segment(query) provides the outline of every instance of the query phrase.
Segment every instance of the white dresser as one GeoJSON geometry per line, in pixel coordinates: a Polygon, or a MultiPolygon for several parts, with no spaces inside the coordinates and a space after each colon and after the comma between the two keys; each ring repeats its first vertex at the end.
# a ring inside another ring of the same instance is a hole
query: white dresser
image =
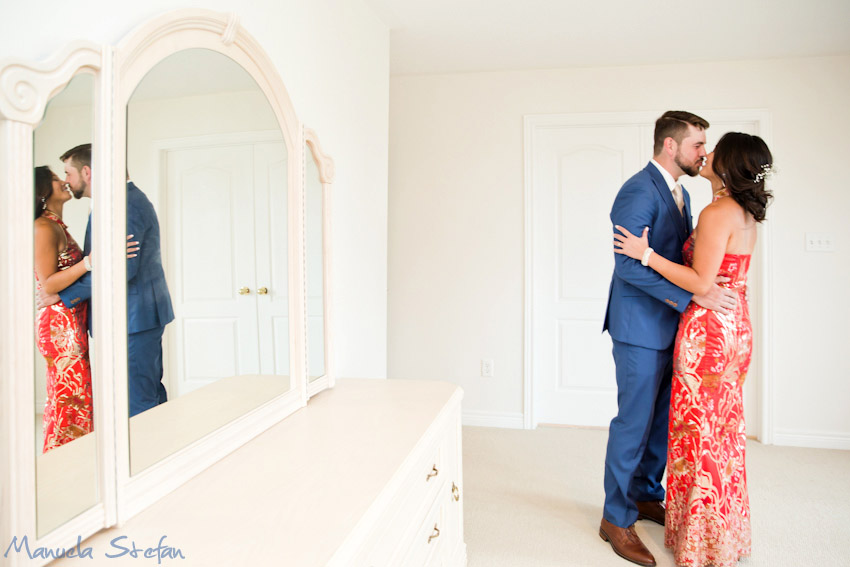
{"type": "Polygon", "coordinates": [[[460,422],[462,390],[453,384],[427,381],[342,379],[333,389],[318,394],[309,404],[117,528],[105,530],[83,542],[95,560],[62,559],[51,565],[137,565],[143,554],[106,558],[134,545],[141,550],[161,545],[170,547],[161,564],[207,567],[221,565],[316,567],[460,567],[466,565],[466,548],[463,537],[463,493],[460,422]],[[179,549],[185,559],[169,559],[179,549]],[[118,541],[120,548],[110,543],[122,535],[127,537],[118,541]]]}

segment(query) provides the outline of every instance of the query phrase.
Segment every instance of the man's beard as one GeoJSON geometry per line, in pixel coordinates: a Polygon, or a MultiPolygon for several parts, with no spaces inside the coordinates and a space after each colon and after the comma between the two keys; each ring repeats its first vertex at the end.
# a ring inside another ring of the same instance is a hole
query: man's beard
{"type": "Polygon", "coordinates": [[[83,197],[85,192],[86,187],[84,183],[80,188],[70,188],[72,189],[72,193],[75,199],[79,199],[83,197]]]}
{"type": "Polygon", "coordinates": [[[698,162],[690,165],[687,165],[682,162],[678,153],[674,158],[674,162],[689,176],[694,177],[699,174],[700,166],[702,159],[698,160],[698,162]]]}

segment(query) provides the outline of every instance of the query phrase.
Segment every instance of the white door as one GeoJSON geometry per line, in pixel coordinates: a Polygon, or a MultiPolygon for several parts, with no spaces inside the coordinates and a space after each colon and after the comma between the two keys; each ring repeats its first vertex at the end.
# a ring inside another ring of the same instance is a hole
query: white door
{"type": "Polygon", "coordinates": [[[290,375],[289,351],[288,252],[288,223],[287,158],[284,144],[280,141],[254,145],[254,169],[256,209],[256,271],[257,301],[260,355],[260,372],[264,374],[290,375]]]}
{"type": "Polygon", "coordinates": [[[175,314],[174,336],[177,366],[175,376],[178,396],[223,377],[259,372],[258,331],[256,302],[253,295],[239,295],[239,288],[246,287],[253,289],[255,280],[254,230],[253,151],[251,145],[241,146],[211,147],[172,150],[167,153],[166,209],[168,274],[175,314]]]}
{"type": "MultiPolygon", "coordinates": [[[[609,336],[601,332],[613,266],[612,233],[609,215],[615,195],[625,180],[644,167],[651,158],[653,119],[637,120],[631,115],[613,121],[610,116],[595,124],[585,118],[553,118],[529,129],[530,253],[531,334],[530,338],[532,426],[541,423],[586,426],[607,426],[617,412],[615,371],[611,352],[612,344],[609,336]]],[[[760,419],[757,402],[759,369],[758,356],[754,352],[753,363],[744,391],[749,435],[758,435],[760,419]]],[[[709,113],[704,113],[713,126],[706,132],[709,151],[722,134],[730,130],[757,133],[757,121],[713,120],[709,113]]],[[[711,201],[710,186],[706,180],[684,178],[683,183],[690,193],[695,225],[701,209],[711,201]]],[[[751,293],[751,313],[756,334],[754,343],[758,346],[759,297],[751,293]]],[[[761,269],[757,253],[750,274],[750,289],[757,289],[761,269]]]]}
{"type": "Polygon", "coordinates": [[[613,262],[611,227],[608,215],[615,195],[622,183],[642,166],[641,141],[643,134],[641,126],[563,127],[540,129],[535,132],[531,167],[532,195],[532,362],[534,385],[534,422],[539,423],[601,426],[609,423],[616,410],[616,386],[610,339],[601,332],[613,262]]]}
{"type": "Polygon", "coordinates": [[[266,374],[289,375],[288,224],[286,151],[283,142],[251,142],[175,149],[166,152],[166,237],[163,243],[176,320],[167,347],[175,363],[170,386],[178,396],[225,377],[243,374],[266,374]]]}

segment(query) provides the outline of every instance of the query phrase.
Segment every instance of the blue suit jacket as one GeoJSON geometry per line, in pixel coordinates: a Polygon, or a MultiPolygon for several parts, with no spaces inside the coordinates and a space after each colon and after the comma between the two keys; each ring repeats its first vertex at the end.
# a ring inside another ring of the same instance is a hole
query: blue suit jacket
{"type": "MultiPolygon", "coordinates": [[[[615,266],[609,290],[608,305],[603,328],[617,341],[646,348],[661,350],[668,348],[674,340],[678,329],[679,313],[684,311],[693,294],[670,283],[649,267],[642,266],[640,261],[615,253],[615,266]]],[[[633,234],[640,236],[645,226],[650,226],[649,244],[658,254],[676,263],[682,263],[682,248],[692,229],[689,193],[683,189],[685,205],[684,214],[680,214],[670,190],[661,174],[650,162],[645,168],[627,180],[618,193],[611,211],[610,217],[613,224],[623,226],[633,234]]]]}
{"type": "MultiPolygon", "coordinates": [[[[136,257],[127,260],[128,333],[134,333],[164,326],[174,319],[174,315],[161,261],[160,240],[160,230],[157,215],[152,205],[145,195],[131,182],[127,182],[127,234],[134,234],[134,240],[139,242],[140,250],[136,257]]],[[[58,294],[66,306],[72,306],[91,297],[91,274],[87,273],[73,284],[58,294]]],[[[91,247],[91,218],[89,218],[84,244],[84,254],[89,254],[91,247]]]]}

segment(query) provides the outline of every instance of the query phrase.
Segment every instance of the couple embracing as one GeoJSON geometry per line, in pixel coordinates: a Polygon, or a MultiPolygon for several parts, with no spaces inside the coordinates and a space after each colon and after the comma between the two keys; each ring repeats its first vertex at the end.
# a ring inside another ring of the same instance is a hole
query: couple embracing
{"type": "MultiPolygon", "coordinates": [[[[90,299],[92,295],[91,214],[86,229],[83,249],[79,247],[63,221],[63,206],[73,198],[92,197],[92,144],[82,144],[67,151],[59,158],[64,162],[65,181],[45,166],[36,167],[34,173],[34,257],[37,298],[36,331],[37,348],[46,360],[46,401],[43,415],[44,453],[91,432],[93,428],[92,388],[88,336],[91,331],[91,314],[90,299]]],[[[163,385],[162,340],[164,328],[174,317],[161,260],[159,223],[151,201],[127,178],[127,286],[129,415],[133,416],[166,401],[167,395],[163,385]]]]}
{"type": "Polygon", "coordinates": [[[665,526],[665,546],[672,550],[676,565],[728,567],[750,553],[750,517],[745,466],[746,433],[743,412],[742,389],[751,357],[752,333],[746,297],[747,273],[756,242],[757,224],[763,220],[770,195],[764,180],[773,168],[771,153],[761,138],[742,133],[726,133],[710,154],[705,151],[707,121],[687,111],[668,111],[655,122],[654,157],[646,167],[627,181],[617,195],[610,215],[614,228],[615,264],[604,327],[612,338],[618,390],[618,414],[610,424],[604,477],[605,501],[599,534],[620,556],[639,565],[654,566],[656,561],[634,530],[635,521],[645,519],[665,526]],[[714,200],[701,212],[697,229],[693,230],[689,195],[676,180],[684,175],[705,177],[711,184],[714,200]],[[667,494],[661,482],[667,466],[667,494]]]}

